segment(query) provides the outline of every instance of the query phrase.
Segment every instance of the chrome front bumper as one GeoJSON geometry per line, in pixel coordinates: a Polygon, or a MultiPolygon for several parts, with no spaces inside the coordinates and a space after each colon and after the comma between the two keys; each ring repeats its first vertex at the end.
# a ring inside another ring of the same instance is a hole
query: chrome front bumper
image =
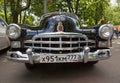
{"type": "MultiPolygon", "coordinates": [[[[96,61],[108,59],[111,55],[110,49],[106,49],[98,50],[94,52],[85,51],[77,53],[62,54],[56,54],[44,53],[40,53],[40,54],[32,52],[31,48],[30,50],[29,48],[24,55],[22,52],[18,51],[9,51],[7,52],[8,58],[9,59],[15,61],[23,62],[32,64],[36,63],[40,63],[39,59],[40,61],[40,56],[46,56],[44,55],[49,56],[53,56],[51,55],[56,56],[58,56],[63,55],[61,56],[68,55],[76,55],[80,56],[79,61],[76,62],[82,62],[87,63],[89,61],[96,61]]],[[[65,61],[62,63],[67,63],[65,61]]]]}

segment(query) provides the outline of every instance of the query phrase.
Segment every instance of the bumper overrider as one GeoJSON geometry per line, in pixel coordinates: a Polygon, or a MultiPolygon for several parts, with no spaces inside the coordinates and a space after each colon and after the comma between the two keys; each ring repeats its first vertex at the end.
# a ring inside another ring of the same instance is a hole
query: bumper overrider
{"type": "Polygon", "coordinates": [[[89,48],[86,47],[82,52],[76,53],[69,53],[65,54],[59,53],[59,54],[43,53],[34,53],[31,48],[26,50],[26,53],[23,54],[22,52],[18,51],[9,51],[7,52],[8,58],[9,59],[15,61],[27,63],[33,64],[36,63],[60,63],[75,62],[82,62],[86,63],[90,61],[96,61],[108,59],[111,55],[110,49],[100,49],[93,52],[91,52],[90,53],[89,48]]]}

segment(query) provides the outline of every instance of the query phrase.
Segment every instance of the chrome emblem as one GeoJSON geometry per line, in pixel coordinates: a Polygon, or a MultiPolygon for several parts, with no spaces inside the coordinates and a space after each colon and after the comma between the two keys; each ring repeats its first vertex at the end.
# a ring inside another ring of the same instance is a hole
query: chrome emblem
{"type": "Polygon", "coordinates": [[[63,32],[64,30],[62,22],[60,22],[62,21],[58,22],[57,29],[58,32],[63,32]]]}

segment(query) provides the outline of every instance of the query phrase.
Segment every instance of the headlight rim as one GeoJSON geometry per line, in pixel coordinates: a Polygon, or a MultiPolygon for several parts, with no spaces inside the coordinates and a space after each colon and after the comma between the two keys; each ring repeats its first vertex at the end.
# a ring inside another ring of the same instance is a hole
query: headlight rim
{"type": "Polygon", "coordinates": [[[105,25],[101,25],[98,32],[100,37],[100,38],[104,39],[108,39],[112,36],[113,32],[113,26],[110,24],[103,24],[105,25]],[[105,37],[103,36],[101,32],[104,27],[108,27],[110,30],[109,29],[110,35],[111,36],[105,37]]]}
{"type": "Polygon", "coordinates": [[[21,35],[21,27],[18,25],[14,23],[11,23],[13,24],[8,25],[6,32],[7,36],[11,39],[16,39],[20,37],[21,35]],[[19,29],[18,36],[14,37],[11,37],[9,33],[9,30],[11,26],[13,27],[14,25],[14,27],[19,29]]]}

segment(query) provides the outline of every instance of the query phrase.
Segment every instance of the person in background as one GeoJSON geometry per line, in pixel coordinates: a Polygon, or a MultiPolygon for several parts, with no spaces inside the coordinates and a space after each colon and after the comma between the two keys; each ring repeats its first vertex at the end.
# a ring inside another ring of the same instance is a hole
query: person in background
{"type": "Polygon", "coordinates": [[[118,33],[118,37],[119,39],[120,29],[120,25],[117,26],[118,33]]]}
{"type": "Polygon", "coordinates": [[[111,48],[112,46],[112,41],[114,33],[114,28],[113,24],[109,21],[108,20],[108,24],[110,24],[112,28],[113,32],[110,38],[110,43],[109,44],[111,48]]]}
{"type": "Polygon", "coordinates": [[[119,35],[118,27],[116,26],[114,26],[114,33],[117,39],[118,39],[119,35]]]}

